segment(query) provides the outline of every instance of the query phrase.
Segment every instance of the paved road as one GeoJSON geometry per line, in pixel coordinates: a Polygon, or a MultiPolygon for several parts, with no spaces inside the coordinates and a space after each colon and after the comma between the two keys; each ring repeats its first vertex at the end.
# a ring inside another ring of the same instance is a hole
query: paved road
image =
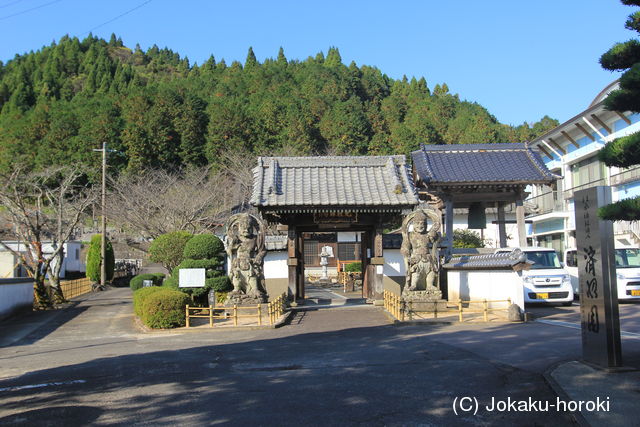
{"type": "MultiPolygon", "coordinates": [[[[148,424],[158,425],[193,424],[325,425],[329,424],[404,425],[564,425],[572,421],[566,413],[489,412],[482,409],[493,398],[548,400],[556,398],[540,374],[552,364],[580,356],[579,330],[537,323],[525,324],[440,324],[400,327],[391,325],[381,309],[372,306],[335,308],[297,313],[289,325],[277,330],[170,332],[143,333],[134,326],[128,289],[116,289],[90,296],[73,307],[55,314],[48,322],[11,345],[0,348],[0,425],[148,424]],[[455,416],[451,407],[455,397],[475,396],[482,407],[476,416],[455,416]]],[[[11,333],[10,326],[0,324],[0,333],[11,333]]]]}

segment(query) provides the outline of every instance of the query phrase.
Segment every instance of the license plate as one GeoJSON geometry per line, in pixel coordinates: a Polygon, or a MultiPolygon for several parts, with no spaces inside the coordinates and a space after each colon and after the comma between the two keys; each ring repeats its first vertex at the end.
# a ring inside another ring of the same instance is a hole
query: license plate
{"type": "Polygon", "coordinates": [[[537,299],[547,299],[549,298],[549,294],[547,293],[537,293],[536,296],[537,299]]]}
{"type": "Polygon", "coordinates": [[[640,296],[640,289],[636,290],[631,290],[631,296],[640,296]]]}

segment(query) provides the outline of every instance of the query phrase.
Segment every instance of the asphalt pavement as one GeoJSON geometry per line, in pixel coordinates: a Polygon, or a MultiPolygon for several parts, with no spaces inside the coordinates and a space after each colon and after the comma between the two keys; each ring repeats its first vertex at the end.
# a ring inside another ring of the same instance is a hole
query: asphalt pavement
{"type": "MultiPolygon", "coordinates": [[[[284,328],[264,330],[174,330],[147,333],[137,328],[132,313],[130,289],[115,289],[82,297],[61,310],[35,313],[0,323],[0,425],[107,425],[245,424],[270,425],[505,425],[570,425],[575,421],[571,412],[540,406],[557,404],[558,395],[554,389],[573,368],[572,378],[580,377],[583,385],[560,394],[565,399],[609,398],[610,410],[601,418],[577,418],[595,425],[626,420],[628,426],[640,420],[638,410],[624,402],[633,389],[637,397],[637,371],[620,374],[584,371],[572,361],[580,359],[580,331],[569,327],[537,322],[524,324],[494,323],[435,324],[411,326],[393,326],[381,307],[346,305],[299,311],[284,328]],[[527,412],[513,402],[534,403],[527,412]],[[585,385],[598,384],[593,396],[585,385]]],[[[631,336],[623,338],[623,349],[640,354],[640,341],[631,336]]],[[[631,326],[636,318],[630,312],[631,326]]]]}

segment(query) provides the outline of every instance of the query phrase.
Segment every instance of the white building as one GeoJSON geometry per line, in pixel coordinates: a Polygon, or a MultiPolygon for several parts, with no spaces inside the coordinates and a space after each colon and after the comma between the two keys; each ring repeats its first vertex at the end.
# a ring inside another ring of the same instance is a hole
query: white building
{"type": "MultiPolygon", "coordinates": [[[[81,254],[82,250],[82,242],[78,241],[69,241],[64,244],[64,255],[63,262],[60,273],[60,278],[65,278],[68,273],[82,273],[86,272],[86,267],[84,258],[81,254]]],[[[23,277],[27,275],[26,270],[21,265],[21,260],[12,252],[0,245],[0,278],[23,277]]],[[[27,247],[24,243],[17,241],[4,241],[13,251],[23,253],[27,251],[27,247]]],[[[43,250],[45,257],[49,257],[54,253],[53,242],[43,242],[43,250]]]]}
{"type": "MultiPolygon", "coordinates": [[[[602,103],[607,95],[618,87],[617,81],[604,88],[586,109],[564,123],[532,141],[529,145],[539,150],[548,169],[563,177],[551,190],[547,187],[534,187],[530,198],[525,202],[529,212],[535,212],[527,218],[533,222],[528,231],[528,238],[531,244],[553,248],[560,253],[566,248],[575,246],[574,192],[598,185],[611,185],[613,202],[640,195],[640,166],[623,169],[615,167],[608,167],[598,160],[597,155],[606,142],[635,132],[640,131],[640,115],[627,112],[607,111],[602,103]]],[[[640,241],[640,228],[637,223],[617,222],[613,224],[617,243],[638,245],[640,241]]]]}

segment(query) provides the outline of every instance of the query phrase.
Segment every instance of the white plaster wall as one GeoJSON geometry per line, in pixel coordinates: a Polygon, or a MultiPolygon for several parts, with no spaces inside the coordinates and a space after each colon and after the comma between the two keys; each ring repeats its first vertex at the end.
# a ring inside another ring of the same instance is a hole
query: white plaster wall
{"type": "Polygon", "coordinates": [[[19,283],[3,283],[4,281],[0,279],[0,320],[10,315],[17,310],[25,308],[29,308],[33,306],[34,291],[33,282],[28,280],[24,281],[18,281],[14,279],[13,281],[17,281],[19,283]]]}
{"type": "Polygon", "coordinates": [[[65,244],[65,259],[64,266],[67,271],[74,272],[86,272],[86,266],[84,261],[80,253],[81,251],[81,242],[69,242],[65,244]],[[79,255],[77,260],[76,257],[76,250],[79,255]]]}
{"type": "Polygon", "coordinates": [[[383,269],[383,275],[388,277],[399,276],[405,276],[406,268],[405,270],[404,258],[401,254],[399,249],[385,249],[383,254],[385,262],[383,269]]]}
{"type": "MultiPolygon", "coordinates": [[[[522,281],[520,273],[509,270],[459,270],[457,271],[447,270],[448,286],[448,301],[453,302],[460,300],[505,300],[509,298],[524,311],[524,293],[522,281]]],[[[495,303],[493,307],[498,308],[506,307],[506,303],[495,303]]],[[[492,308],[492,304],[488,305],[492,308]]]]}
{"type": "Polygon", "coordinates": [[[288,278],[288,264],[287,266],[288,253],[285,251],[268,251],[264,259],[264,273],[265,279],[271,279],[288,278]]]}

